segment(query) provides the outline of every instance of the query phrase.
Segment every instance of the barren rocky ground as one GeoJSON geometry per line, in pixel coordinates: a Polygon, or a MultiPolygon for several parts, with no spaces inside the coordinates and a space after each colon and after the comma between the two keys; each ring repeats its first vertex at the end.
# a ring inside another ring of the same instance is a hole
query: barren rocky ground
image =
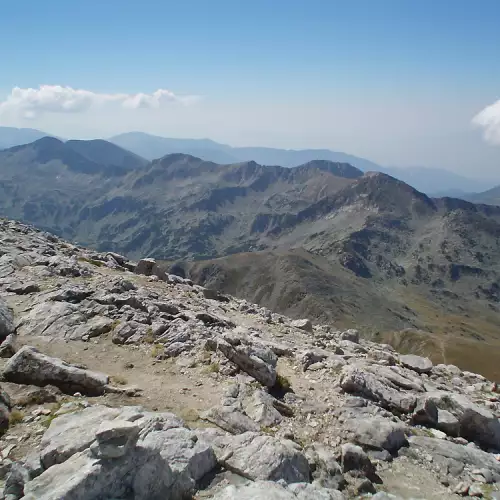
{"type": "Polygon", "coordinates": [[[296,320],[168,274],[150,258],[134,263],[119,255],[83,249],[18,222],[2,221],[0,225],[0,345],[2,382],[0,420],[2,428],[0,474],[6,499],[249,499],[335,499],[350,498],[405,499],[500,498],[500,402],[496,383],[452,365],[434,364],[425,357],[398,354],[391,346],[365,341],[357,330],[337,330],[334,325],[313,324],[309,319],[296,320]]]}

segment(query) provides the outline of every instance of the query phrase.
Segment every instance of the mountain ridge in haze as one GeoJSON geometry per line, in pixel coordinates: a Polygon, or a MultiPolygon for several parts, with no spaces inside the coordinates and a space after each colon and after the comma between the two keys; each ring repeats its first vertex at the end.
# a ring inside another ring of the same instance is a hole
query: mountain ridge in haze
{"type": "MultiPolygon", "coordinates": [[[[369,160],[344,153],[321,149],[292,150],[272,148],[254,147],[236,148],[207,139],[179,139],[165,138],[140,132],[130,132],[110,138],[111,142],[147,160],[156,159],[171,153],[184,153],[221,164],[229,164],[252,160],[265,165],[279,165],[287,167],[294,167],[315,160],[325,160],[348,163],[364,171],[380,171],[400,179],[421,191],[434,196],[453,196],[471,200],[476,193],[487,190],[497,183],[491,181],[464,177],[444,169],[424,167],[384,167],[369,160]]],[[[51,136],[43,132],[31,129],[18,129],[0,126],[0,149],[17,145],[29,143],[44,136],[51,136]]]]}
{"type": "Polygon", "coordinates": [[[472,179],[441,168],[429,167],[385,167],[366,159],[345,153],[332,151],[328,149],[307,149],[303,150],[283,149],[264,147],[233,147],[207,139],[172,139],[155,136],[141,132],[130,132],[113,137],[109,140],[146,158],[153,159],[175,152],[181,152],[219,163],[233,163],[252,160],[264,165],[278,165],[288,167],[294,167],[315,160],[326,160],[337,162],[348,163],[364,171],[378,171],[386,173],[403,181],[430,195],[451,194],[460,192],[467,193],[483,191],[490,187],[492,180],[472,179]]]}

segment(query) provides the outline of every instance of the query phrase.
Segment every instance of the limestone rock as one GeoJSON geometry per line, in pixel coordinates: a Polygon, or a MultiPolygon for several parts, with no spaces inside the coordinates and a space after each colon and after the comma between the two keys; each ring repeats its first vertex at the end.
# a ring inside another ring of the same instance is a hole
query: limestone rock
{"type": "Polygon", "coordinates": [[[113,320],[107,317],[98,315],[91,318],[85,323],[76,327],[73,333],[68,337],[71,339],[80,339],[87,340],[99,336],[112,330],[115,323],[113,320]]]}
{"type": "Polygon", "coordinates": [[[57,358],[50,357],[29,346],[24,346],[10,359],[5,366],[3,373],[5,380],[21,384],[31,384],[40,386],[53,385],[70,394],[77,392],[90,395],[101,395],[109,381],[109,376],[75,367],[57,358]]]}
{"type": "Polygon", "coordinates": [[[397,451],[408,443],[405,434],[406,426],[402,423],[393,422],[390,420],[377,417],[372,418],[359,419],[349,422],[351,429],[354,433],[354,440],[361,445],[373,449],[386,450],[392,453],[397,451]]]}
{"type": "Polygon", "coordinates": [[[91,451],[97,458],[108,459],[116,458],[124,456],[130,447],[134,446],[139,434],[140,426],[128,421],[112,420],[114,421],[103,421],[96,433],[96,441],[91,447],[91,451]]]}
{"type": "Polygon", "coordinates": [[[406,413],[411,412],[416,404],[416,398],[410,393],[399,391],[385,379],[379,378],[374,374],[363,370],[355,366],[347,365],[342,371],[340,385],[344,391],[351,393],[359,394],[367,398],[380,403],[385,407],[406,413]]]}
{"type": "Polygon", "coordinates": [[[120,323],[114,328],[112,336],[112,342],[116,344],[133,344],[141,342],[147,335],[149,329],[151,329],[151,335],[153,330],[147,325],[142,324],[135,321],[126,321],[120,323]]]}
{"type": "Polygon", "coordinates": [[[438,409],[438,417],[436,427],[440,430],[444,432],[449,436],[455,437],[459,436],[460,432],[460,422],[453,414],[446,410],[438,409]]]}
{"type": "Polygon", "coordinates": [[[500,422],[491,411],[484,407],[472,402],[469,398],[462,394],[456,393],[433,393],[431,395],[439,409],[446,410],[456,417],[460,426],[460,435],[470,441],[476,441],[485,447],[500,450],[500,422]]]}
{"type": "Polygon", "coordinates": [[[232,345],[228,342],[224,340],[219,340],[216,347],[231,361],[236,364],[239,368],[247,373],[266,386],[271,387],[275,386],[277,374],[276,371],[277,357],[272,350],[264,346],[259,346],[252,344],[242,344],[232,345]]]}
{"type": "Polygon", "coordinates": [[[272,436],[257,434],[250,431],[233,437],[229,445],[229,457],[223,462],[226,468],[252,480],[268,480],[277,481],[282,480],[287,483],[304,482],[309,482],[310,472],[308,461],[297,444],[288,440],[281,440],[272,436]]]}
{"type": "Polygon", "coordinates": [[[461,467],[462,471],[466,464],[475,468],[486,469],[492,473],[496,481],[500,481],[500,462],[496,460],[494,455],[483,451],[479,449],[454,443],[450,441],[422,436],[413,436],[409,438],[410,450],[414,450],[418,453],[429,453],[437,460],[445,461],[448,466],[454,466],[453,462],[461,467]]]}
{"type": "Polygon", "coordinates": [[[207,411],[200,414],[201,418],[215,424],[222,429],[233,434],[240,434],[249,431],[259,431],[260,429],[259,425],[246,415],[233,406],[222,406],[220,407],[214,407],[207,411]]]}
{"type": "Polygon", "coordinates": [[[7,286],[7,291],[20,295],[35,293],[40,291],[40,288],[38,284],[32,281],[27,282],[15,282],[7,286]]]}
{"type": "Polygon", "coordinates": [[[296,500],[297,498],[293,492],[289,490],[284,486],[270,481],[256,481],[254,482],[250,482],[244,485],[232,485],[228,486],[213,497],[213,500],[296,500]]]}
{"type": "Polygon", "coordinates": [[[0,342],[4,340],[7,336],[15,332],[14,324],[14,320],[12,311],[3,298],[0,297],[0,342]]]}
{"type": "Polygon", "coordinates": [[[15,342],[16,336],[13,334],[9,334],[1,344],[0,347],[0,357],[3,358],[9,358],[13,356],[16,352],[15,342]]]}
{"type": "Polygon", "coordinates": [[[312,332],[313,330],[313,326],[311,321],[307,319],[299,319],[291,322],[291,326],[308,332],[312,332]]]}
{"type": "Polygon", "coordinates": [[[253,420],[262,426],[267,427],[271,427],[280,423],[283,419],[281,413],[275,408],[274,403],[278,404],[277,400],[267,393],[261,390],[255,390],[252,395],[243,402],[243,406],[246,414],[253,420]]]}
{"type": "Polygon", "coordinates": [[[411,354],[406,355],[401,355],[400,358],[401,363],[406,367],[413,370],[418,373],[429,373],[433,367],[433,363],[427,358],[411,354]]]}
{"type": "Polygon", "coordinates": [[[438,409],[435,403],[432,399],[424,398],[419,399],[419,400],[412,416],[412,423],[416,425],[422,425],[426,426],[435,427],[438,423],[438,409]]]}

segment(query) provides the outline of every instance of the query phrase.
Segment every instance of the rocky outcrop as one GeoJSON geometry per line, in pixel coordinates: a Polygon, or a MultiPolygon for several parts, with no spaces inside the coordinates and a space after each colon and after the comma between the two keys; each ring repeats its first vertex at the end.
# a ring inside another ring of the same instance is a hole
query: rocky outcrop
{"type": "Polygon", "coordinates": [[[404,391],[400,391],[394,383],[390,380],[379,376],[355,366],[346,366],[343,370],[340,383],[343,390],[350,393],[359,394],[369,399],[379,403],[386,408],[405,413],[411,412],[414,408],[416,404],[416,397],[411,393],[404,391]]]}
{"type": "Polygon", "coordinates": [[[429,359],[424,357],[409,354],[400,356],[400,361],[402,365],[421,374],[428,373],[432,370],[433,364],[429,359]]]}
{"type": "Polygon", "coordinates": [[[50,357],[29,346],[24,346],[9,360],[4,369],[3,376],[8,381],[23,384],[31,384],[40,386],[53,385],[70,394],[77,392],[90,395],[98,395],[103,393],[110,378],[104,374],[82,369],[64,362],[57,358],[50,357]]]}
{"type": "Polygon", "coordinates": [[[276,371],[277,357],[272,350],[264,346],[260,346],[238,338],[233,338],[230,344],[227,340],[221,339],[217,342],[217,349],[221,351],[227,358],[238,366],[242,370],[247,373],[267,387],[273,387],[276,382],[276,371]]]}
{"type": "Polygon", "coordinates": [[[7,336],[11,334],[15,331],[12,311],[5,301],[0,297],[0,342],[2,342],[7,336]]]}

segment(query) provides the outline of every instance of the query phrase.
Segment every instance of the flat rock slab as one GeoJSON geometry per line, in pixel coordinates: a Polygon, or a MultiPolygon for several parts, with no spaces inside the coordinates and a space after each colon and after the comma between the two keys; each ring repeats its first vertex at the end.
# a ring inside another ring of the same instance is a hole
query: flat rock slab
{"type": "Polygon", "coordinates": [[[24,346],[7,362],[3,374],[6,381],[22,384],[31,384],[39,386],[53,385],[70,394],[77,392],[88,395],[100,395],[104,393],[105,387],[109,382],[109,377],[102,373],[85,370],[69,364],[58,358],[54,358],[43,354],[33,347],[29,346],[24,346]]]}
{"type": "Polygon", "coordinates": [[[433,367],[433,363],[428,358],[410,354],[408,355],[401,355],[400,358],[401,363],[407,368],[411,369],[420,374],[427,373],[431,371],[433,367]]]}
{"type": "Polygon", "coordinates": [[[252,480],[269,480],[276,481],[283,480],[287,483],[304,482],[309,481],[310,473],[309,463],[297,444],[291,441],[257,433],[248,432],[232,438],[229,444],[230,457],[223,463],[228,469],[252,480]]]}

